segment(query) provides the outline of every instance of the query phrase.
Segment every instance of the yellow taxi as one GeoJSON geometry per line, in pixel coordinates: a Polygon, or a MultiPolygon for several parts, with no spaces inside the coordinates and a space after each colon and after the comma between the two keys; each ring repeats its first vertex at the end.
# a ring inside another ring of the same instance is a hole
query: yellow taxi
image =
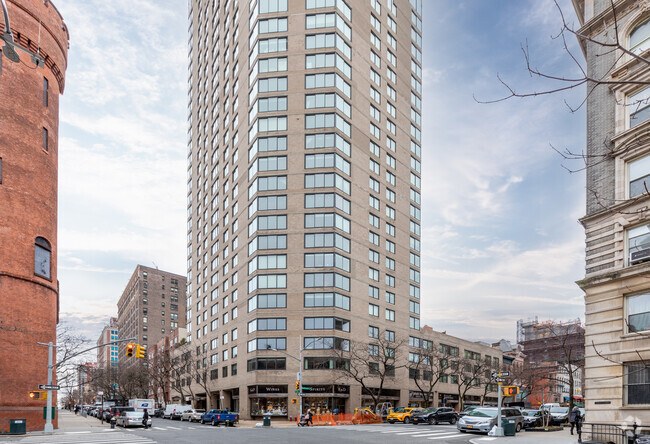
{"type": "Polygon", "coordinates": [[[387,420],[391,425],[397,421],[407,424],[411,422],[411,415],[421,412],[423,409],[419,408],[405,407],[397,407],[389,413],[388,418],[387,416],[387,420]]]}

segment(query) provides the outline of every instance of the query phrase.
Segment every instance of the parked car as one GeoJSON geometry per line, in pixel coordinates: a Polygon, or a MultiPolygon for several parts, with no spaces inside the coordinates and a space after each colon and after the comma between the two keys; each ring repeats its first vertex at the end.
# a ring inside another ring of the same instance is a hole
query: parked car
{"type": "Polygon", "coordinates": [[[447,422],[451,424],[455,424],[458,418],[457,414],[453,408],[449,407],[430,407],[416,414],[411,414],[411,421],[415,424],[420,424],[424,423],[433,424],[437,424],[440,422],[447,422]]]}
{"type": "Polygon", "coordinates": [[[157,408],[156,410],[155,408],[152,416],[157,417],[163,417],[165,409],[163,408],[157,408]]]}
{"type": "Polygon", "coordinates": [[[239,413],[232,413],[227,410],[221,409],[212,409],[202,415],[201,420],[201,424],[211,423],[213,426],[223,424],[227,426],[232,426],[239,421],[239,413]]]}
{"type": "Polygon", "coordinates": [[[469,405],[471,406],[467,406],[460,412],[458,412],[458,416],[459,418],[466,415],[472,411],[481,406],[475,405],[469,405]]]}
{"type": "MultiPolygon", "coordinates": [[[[497,424],[498,407],[478,407],[458,420],[457,427],[459,431],[464,433],[468,431],[473,431],[487,433],[497,424]]],[[[510,407],[501,408],[502,419],[514,420],[516,422],[515,429],[517,433],[522,430],[524,420],[522,414],[518,409],[510,407]]]]}
{"type": "Polygon", "coordinates": [[[568,423],[569,419],[569,407],[550,407],[550,414],[551,416],[550,420],[551,424],[562,425],[560,424],[568,423]]]}
{"type": "Polygon", "coordinates": [[[544,425],[544,419],[548,417],[549,415],[548,411],[544,410],[530,409],[526,409],[521,411],[524,417],[524,421],[523,428],[536,427],[540,427],[544,425]]]}
{"type": "Polygon", "coordinates": [[[202,415],[207,412],[203,409],[192,409],[182,413],[180,420],[182,421],[197,422],[201,421],[201,419],[202,415]]]}
{"type": "Polygon", "coordinates": [[[391,411],[387,417],[387,421],[392,424],[398,421],[407,424],[411,422],[411,415],[420,413],[424,410],[422,408],[402,407],[398,407],[391,411]]]}
{"type": "Polygon", "coordinates": [[[107,414],[108,419],[105,420],[109,421],[114,417],[120,416],[123,412],[131,411],[135,411],[135,409],[131,407],[123,406],[119,406],[121,407],[111,407],[108,411],[107,409],[108,416],[107,414]]]}
{"type": "MultiPolygon", "coordinates": [[[[143,421],[144,413],[139,411],[127,411],[116,418],[116,425],[124,427],[128,427],[137,426],[135,427],[143,426],[143,421]]],[[[148,427],[152,425],[152,421],[150,417],[147,422],[148,427]]]]}

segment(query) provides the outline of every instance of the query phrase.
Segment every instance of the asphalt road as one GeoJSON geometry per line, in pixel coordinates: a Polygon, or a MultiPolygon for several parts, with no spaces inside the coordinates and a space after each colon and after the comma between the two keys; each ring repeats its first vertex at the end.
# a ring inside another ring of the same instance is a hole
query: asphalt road
{"type": "Polygon", "coordinates": [[[462,434],[453,425],[421,426],[396,424],[356,425],[329,427],[329,426],[302,428],[295,426],[274,426],[270,428],[219,427],[154,418],[154,425],[151,429],[133,428],[126,429],[95,428],[91,430],[79,430],[51,436],[30,436],[19,439],[11,439],[11,443],[33,444],[37,443],[76,444],[123,443],[146,444],[150,443],[171,444],[191,444],[225,442],[229,444],[244,443],[284,444],[289,443],[369,443],[367,444],[409,442],[409,444],[428,443],[450,443],[455,444],[468,443],[470,439],[485,436],[462,434]]]}

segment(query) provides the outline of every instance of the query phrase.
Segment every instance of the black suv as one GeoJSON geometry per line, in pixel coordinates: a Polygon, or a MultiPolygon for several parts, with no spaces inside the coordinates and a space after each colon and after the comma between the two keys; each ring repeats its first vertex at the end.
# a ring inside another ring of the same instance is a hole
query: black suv
{"type": "Polygon", "coordinates": [[[458,416],[454,409],[449,407],[432,407],[426,409],[418,414],[412,415],[411,419],[414,424],[428,423],[429,424],[437,424],[440,422],[447,422],[454,425],[457,422],[458,416]]]}

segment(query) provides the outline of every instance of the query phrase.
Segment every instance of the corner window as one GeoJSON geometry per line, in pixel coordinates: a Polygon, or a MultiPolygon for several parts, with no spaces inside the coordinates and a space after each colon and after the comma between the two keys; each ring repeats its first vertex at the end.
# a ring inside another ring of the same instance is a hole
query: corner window
{"type": "Polygon", "coordinates": [[[650,19],[646,19],[645,21],[635,27],[633,31],[630,33],[629,42],[630,51],[636,54],[639,54],[650,48],[650,19]]]}
{"type": "Polygon", "coordinates": [[[650,293],[646,294],[636,295],[627,297],[627,316],[626,316],[629,332],[638,332],[650,330],[650,293]]]}
{"type": "Polygon", "coordinates": [[[627,233],[628,239],[629,261],[629,265],[633,265],[650,259],[650,225],[643,225],[635,228],[629,229],[627,233]]]}
{"type": "Polygon", "coordinates": [[[38,236],[35,240],[35,274],[39,276],[43,277],[47,279],[51,279],[51,248],[50,244],[46,239],[38,236]]]}
{"type": "Polygon", "coordinates": [[[650,88],[646,88],[628,96],[627,105],[629,116],[629,128],[632,128],[644,122],[650,118],[650,88]]]}
{"type": "Polygon", "coordinates": [[[650,156],[646,156],[639,159],[629,162],[628,166],[629,188],[629,198],[635,197],[647,192],[650,188],[650,156]]]}

